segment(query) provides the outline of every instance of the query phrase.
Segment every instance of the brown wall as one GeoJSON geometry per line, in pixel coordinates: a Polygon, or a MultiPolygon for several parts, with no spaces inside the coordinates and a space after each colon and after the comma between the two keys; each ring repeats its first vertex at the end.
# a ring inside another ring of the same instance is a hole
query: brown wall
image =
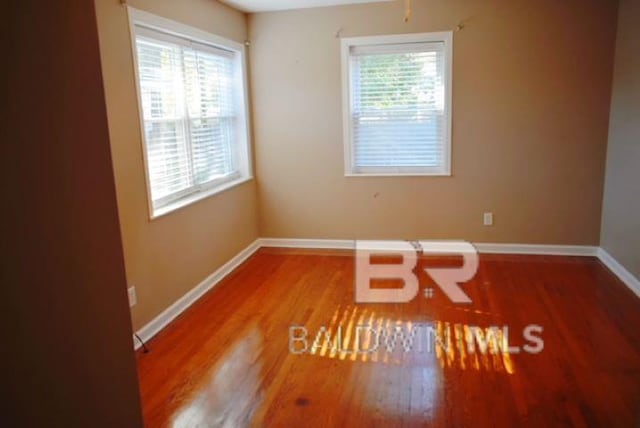
{"type": "Polygon", "coordinates": [[[132,331],[125,287],[126,283],[101,72],[94,2],[71,0],[64,3],[26,0],[4,4],[5,22],[9,35],[2,38],[7,67],[3,67],[3,82],[0,169],[2,212],[0,231],[2,314],[2,425],[9,427],[142,427],[142,421],[131,335],[132,331]]]}
{"type": "Polygon", "coordinates": [[[619,15],[614,77],[611,109],[602,228],[601,246],[640,280],[640,99],[640,29],[637,24],[640,19],[640,2],[636,0],[621,0],[619,15]]]}
{"type": "Polygon", "coordinates": [[[483,242],[566,244],[598,244],[617,2],[600,0],[422,0],[413,2],[413,17],[408,24],[402,23],[403,1],[250,15],[253,110],[261,236],[307,238],[462,238],[483,242]],[[453,82],[453,177],[344,178],[341,109],[340,41],[334,35],[341,26],[343,37],[452,30],[460,20],[468,20],[464,29],[454,35],[453,82]],[[482,212],[494,211],[495,227],[482,227],[482,212]]]}
{"type": "MultiPolygon", "coordinates": [[[[256,199],[255,183],[252,181],[203,200],[166,216],[150,221],[148,211],[141,138],[131,45],[126,8],[120,5],[120,0],[96,0],[102,62],[110,133],[128,284],[136,286],[138,302],[132,311],[134,329],[139,329],[257,238],[256,199]]],[[[240,42],[246,39],[246,15],[212,0],[129,0],[128,5],[240,42]]]]}

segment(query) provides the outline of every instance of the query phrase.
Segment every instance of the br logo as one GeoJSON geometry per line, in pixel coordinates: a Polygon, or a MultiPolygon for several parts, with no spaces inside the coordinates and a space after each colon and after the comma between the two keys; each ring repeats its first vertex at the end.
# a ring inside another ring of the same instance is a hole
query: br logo
{"type": "Polygon", "coordinates": [[[475,276],[479,263],[478,252],[471,243],[464,241],[366,241],[357,240],[355,247],[355,303],[391,303],[408,302],[415,298],[419,290],[419,283],[418,278],[414,273],[420,253],[430,255],[457,255],[462,256],[463,266],[434,268],[425,268],[424,271],[429,275],[448,298],[454,303],[471,303],[469,296],[460,288],[459,284],[469,281],[475,276]],[[400,288],[371,288],[372,279],[401,279],[404,285],[400,288]],[[401,257],[402,262],[394,264],[378,264],[372,263],[372,257],[390,256],[401,257]]]}

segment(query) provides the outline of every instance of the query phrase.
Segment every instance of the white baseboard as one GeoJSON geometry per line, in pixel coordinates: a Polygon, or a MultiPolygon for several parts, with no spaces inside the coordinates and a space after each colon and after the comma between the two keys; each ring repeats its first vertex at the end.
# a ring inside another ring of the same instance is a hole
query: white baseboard
{"type": "Polygon", "coordinates": [[[473,243],[479,253],[492,254],[520,254],[543,255],[585,256],[597,256],[598,247],[592,246],[557,245],[516,244],[473,243]]]}
{"type": "Polygon", "coordinates": [[[598,248],[597,256],[602,263],[608,268],[630,289],[640,298],[640,280],[637,278],[616,260],[605,250],[602,248],[598,248]]]}
{"type": "MultiPolygon", "coordinates": [[[[222,266],[137,332],[141,339],[146,342],[154,336],[168,324],[246,260],[261,247],[302,248],[329,249],[354,249],[356,240],[312,239],[259,238],[222,266]]],[[[475,247],[480,253],[491,254],[521,254],[544,255],[587,256],[597,257],[632,290],[640,297],[640,282],[611,256],[604,249],[594,246],[550,245],[475,243],[475,247]]],[[[139,350],[141,343],[134,336],[134,347],[139,350]]]]}
{"type": "MultiPolygon", "coordinates": [[[[170,306],[150,322],[137,331],[137,335],[146,342],[154,336],[178,316],[235,269],[239,266],[260,248],[259,240],[256,240],[206,278],[196,286],[170,306]]],[[[134,347],[137,351],[141,346],[141,342],[134,337],[134,347]]]]}
{"type": "Polygon", "coordinates": [[[298,248],[323,249],[348,249],[353,250],[355,247],[355,240],[345,240],[323,239],[298,239],[276,238],[259,238],[260,247],[298,248]]]}
{"type": "MultiPolygon", "coordinates": [[[[474,245],[480,253],[493,254],[526,254],[549,255],[586,256],[596,256],[598,247],[592,246],[548,245],[512,244],[474,243],[474,245]]],[[[292,239],[270,238],[259,238],[261,247],[303,248],[330,249],[355,249],[355,240],[311,239],[292,239]]]]}

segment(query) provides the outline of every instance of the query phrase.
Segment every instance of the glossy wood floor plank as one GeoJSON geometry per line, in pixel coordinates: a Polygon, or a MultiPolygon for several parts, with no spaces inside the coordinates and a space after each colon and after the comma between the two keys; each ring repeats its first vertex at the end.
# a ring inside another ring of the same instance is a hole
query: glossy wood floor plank
{"type": "MultiPolygon", "coordinates": [[[[432,299],[421,294],[408,304],[354,304],[353,282],[354,262],[350,251],[262,249],[150,342],[151,353],[137,355],[144,415],[148,427],[330,426],[541,427],[564,426],[587,427],[633,427],[640,417],[640,300],[594,258],[536,256],[482,255],[478,273],[464,288],[474,302],[469,305],[454,305],[436,288],[432,299]],[[358,354],[346,352],[355,348],[357,325],[389,330],[431,327],[443,339],[448,331],[452,346],[404,350],[400,345],[391,351],[382,346],[375,352],[358,354]],[[473,327],[509,326],[509,343],[518,347],[526,343],[521,332],[529,324],[541,325],[544,349],[538,354],[469,351],[464,345],[473,327]],[[289,351],[289,328],[303,325],[309,333],[309,342],[323,326],[335,333],[340,325],[343,335],[341,350],[325,345],[299,356],[289,351]]],[[[420,265],[451,265],[455,260],[422,258],[420,265]]],[[[434,283],[426,274],[420,274],[421,289],[434,283]]]]}

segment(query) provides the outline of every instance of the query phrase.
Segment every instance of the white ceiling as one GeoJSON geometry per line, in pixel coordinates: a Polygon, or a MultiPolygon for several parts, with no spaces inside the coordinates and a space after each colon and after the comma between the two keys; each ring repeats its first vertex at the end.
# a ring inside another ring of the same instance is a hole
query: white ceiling
{"type": "Polygon", "coordinates": [[[222,2],[245,12],[259,12],[296,9],[331,6],[340,5],[360,3],[369,3],[389,1],[395,0],[221,0],[222,2]]]}

